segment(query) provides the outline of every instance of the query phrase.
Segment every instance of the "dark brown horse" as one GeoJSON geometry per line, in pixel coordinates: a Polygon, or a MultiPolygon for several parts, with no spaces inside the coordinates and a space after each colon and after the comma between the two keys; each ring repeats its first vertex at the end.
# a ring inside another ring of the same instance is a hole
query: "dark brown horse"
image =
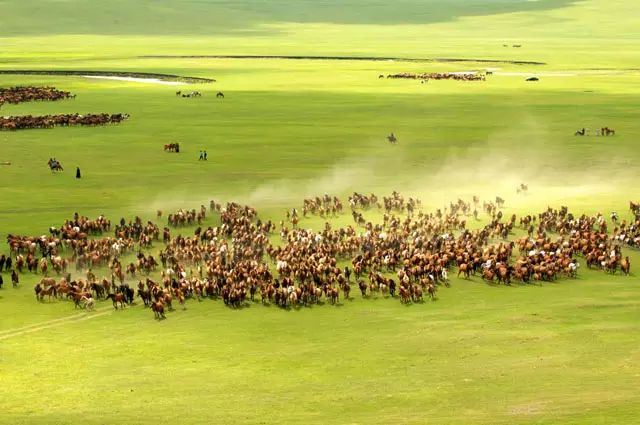
{"type": "Polygon", "coordinates": [[[39,301],[44,301],[44,297],[47,296],[49,297],[49,301],[50,301],[52,296],[56,298],[57,298],[57,290],[55,286],[50,286],[46,288],[44,288],[36,295],[39,296],[39,301]]]}
{"type": "Polygon", "coordinates": [[[427,286],[427,290],[428,294],[432,301],[435,300],[436,296],[436,288],[434,284],[433,283],[429,283],[427,286]]]}
{"type": "Polygon", "coordinates": [[[367,287],[366,283],[362,280],[359,280],[358,283],[359,288],[361,292],[363,298],[367,296],[366,290],[367,292],[367,287]]]}
{"type": "Polygon", "coordinates": [[[145,306],[145,307],[150,305],[151,303],[151,295],[150,291],[143,288],[139,288],[138,290],[138,294],[137,295],[142,299],[145,306]]]}
{"type": "Polygon", "coordinates": [[[350,292],[350,286],[348,282],[344,282],[342,286],[342,287],[344,294],[344,298],[347,300],[349,300],[350,292]]]}
{"type": "Polygon", "coordinates": [[[125,295],[121,293],[116,293],[118,294],[111,294],[107,295],[107,299],[111,299],[114,307],[116,310],[118,309],[117,304],[120,303],[121,308],[124,308],[126,300],[125,295]]]}

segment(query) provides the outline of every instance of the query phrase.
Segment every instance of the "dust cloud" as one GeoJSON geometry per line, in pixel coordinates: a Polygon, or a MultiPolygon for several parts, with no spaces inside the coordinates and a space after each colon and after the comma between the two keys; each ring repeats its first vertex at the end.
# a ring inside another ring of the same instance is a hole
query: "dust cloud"
{"type": "MultiPolygon", "coordinates": [[[[406,196],[415,196],[422,200],[425,210],[433,210],[459,198],[469,201],[474,195],[485,201],[495,200],[496,195],[506,199],[508,210],[536,212],[549,206],[570,205],[573,200],[583,206],[588,199],[596,206],[601,200],[608,207],[616,197],[625,196],[621,191],[631,180],[624,170],[600,168],[596,171],[588,162],[581,166],[580,158],[569,159],[557,157],[557,150],[547,148],[552,142],[552,136],[543,125],[530,116],[524,116],[515,126],[494,133],[485,141],[465,144],[465,149],[447,148],[445,142],[440,146],[430,146],[437,155],[417,154],[414,147],[387,144],[381,147],[379,140],[371,151],[376,153],[337,161],[332,167],[311,179],[283,179],[267,181],[243,192],[178,195],[165,194],[146,206],[154,211],[158,209],[172,211],[181,208],[196,208],[212,199],[220,202],[233,201],[252,205],[259,210],[266,209],[300,207],[303,199],[327,194],[340,196],[345,202],[347,196],[355,191],[386,196],[395,190],[406,196]],[[516,192],[519,184],[526,184],[529,189],[526,194],[516,192]]],[[[408,144],[419,141],[404,141],[408,144]]]]}

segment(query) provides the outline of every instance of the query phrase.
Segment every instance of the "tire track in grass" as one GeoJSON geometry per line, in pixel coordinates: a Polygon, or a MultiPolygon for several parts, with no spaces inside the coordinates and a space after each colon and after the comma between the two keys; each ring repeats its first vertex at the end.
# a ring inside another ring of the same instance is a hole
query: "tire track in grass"
{"type": "Polygon", "coordinates": [[[92,313],[85,312],[62,318],[50,320],[21,327],[7,330],[0,332],[0,341],[47,329],[57,326],[71,323],[75,323],[90,319],[107,315],[114,311],[112,307],[106,307],[94,310],[92,313]]]}

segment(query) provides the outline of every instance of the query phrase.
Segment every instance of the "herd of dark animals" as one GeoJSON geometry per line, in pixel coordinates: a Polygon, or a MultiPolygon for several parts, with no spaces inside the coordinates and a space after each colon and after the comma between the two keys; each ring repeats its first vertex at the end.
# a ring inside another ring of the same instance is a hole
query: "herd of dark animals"
{"type": "Polygon", "coordinates": [[[117,124],[129,118],[129,114],[105,114],[85,114],[85,115],[74,113],[76,114],[64,114],[37,116],[32,115],[0,117],[0,130],[12,131],[30,129],[49,129],[58,126],[68,127],[69,126],[97,126],[111,124],[117,124]]]}
{"type": "Polygon", "coordinates": [[[16,86],[18,87],[4,88],[0,88],[0,106],[5,103],[16,104],[33,101],[55,101],[75,98],[75,95],[69,92],[57,90],[55,87],[43,86],[45,87],[23,86],[16,86]]]}
{"type": "MultiPolygon", "coordinates": [[[[198,91],[194,91],[189,93],[183,93],[182,91],[178,91],[174,94],[178,97],[188,98],[201,97],[202,93],[198,91]]],[[[220,98],[224,99],[225,97],[224,93],[222,92],[217,92],[216,94],[216,98],[220,98]]]]}
{"type": "MultiPolygon", "coordinates": [[[[384,75],[380,74],[378,78],[381,79],[385,78],[390,79],[405,79],[420,80],[422,84],[430,81],[428,80],[445,80],[468,81],[485,81],[487,76],[493,75],[493,71],[485,71],[481,72],[450,73],[409,73],[407,72],[394,74],[384,75]]],[[[526,78],[526,82],[536,82],[540,80],[539,77],[534,76],[526,78]]]]}
{"type": "MultiPolygon", "coordinates": [[[[93,126],[119,123],[129,118],[129,114],[80,114],[77,113],[73,114],[58,114],[39,116],[25,115],[27,116],[0,116],[0,130],[12,130],[35,129],[52,128],[56,126],[93,126]]],[[[25,87],[19,86],[8,88],[0,88],[0,106],[5,103],[16,104],[34,101],[56,101],[75,98],[75,95],[69,92],[59,90],[54,87],[35,87],[31,86],[25,87]]]]}
{"type": "MultiPolygon", "coordinates": [[[[386,76],[387,79],[410,79],[427,81],[432,80],[445,80],[468,81],[484,81],[486,77],[487,73],[439,73],[435,72],[431,73],[411,73],[403,72],[405,73],[390,74],[386,76]]],[[[379,75],[379,79],[385,78],[385,75],[379,75]]]]}
{"type": "MultiPolygon", "coordinates": [[[[93,126],[119,123],[129,118],[128,114],[120,113],[116,114],[56,114],[41,116],[0,116],[0,130],[10,130],[39,129],[52,128],[58,126],[93,126]]],[[[0,88],[0,107],[5,103],[16,104],[33,101],[55,101],[75,98],[75,95],[69,92],[59,90],[54,87],[35,87],[31,86],[25,87],[18,86],[9,88],[0,88]]],[[[190,97],[201,97],[202,93],[198,91],[187,93],[177,91],[175,96],[190,97]]],[[[225,98],[224,93],[218,91],[216,98],[225,98]]]]}
{"type": "MultiPolygon", "coordinates": [[[[599,129],[596,129],[595,136],[614,136],[616,135],[616,131],[614,129],[607,127],[603,127],[599,129]]],[[[574,133],[575,136],[589,136],[590,134],[590,129],[586,128],[581,128],[574,133]]]]}
{"type": "MultiPolygon", "coordinates": [[[[396,298],[405,304],[422,302],[424,293],[435,301],[438,286],[449,286],[448,273],[454,266],[465,279],[478,273],[485,282],[509,285],[515,280],[523,283],[553,281],[563,276],[575,278],[579,267],[577,257],[582,255],[588,268],[598,268],[613,275],[619,269],[625,274],[630,274],[630,260],[621,254],[621,245],[640,246],[640,203],[629,202],[635,221],[629,224],[612,213],[611,220],[616,226],[610,238],[603,215],[576,217],[564,207],[521,217],[519,224],[529,235],[509,243],[508,237],[516,223],[516,215],[503,222],[504,198],[496,197],[494,202],[484,202],[482,208],[491,218],[490,224],[479,230],[467,230],[465,216],[472,215],[476,218],[480,199],[474,196],[473,203],[460,200],[431,214],[422,213],[420,201],[396,193],[382,198],[355,193],[348,198],[355,225],[367,231],[359,236],[353,226],[335,229],[327,222],[322,233],[298,228],[299,214],[296,208],[287,211],[287,220],[280,223],[281,245],[272,245],[268,239],[277,226],[270,221],[262,222],[253,208],[233,203],[223,206],[212,201],[209,210],[220,215],[221,226],[196,229],[193,237],[172,236],[168,227],[164,229],[159,257],[162,267],[160,283],[150,279],[150,273],[160,264],[141,250],[160,238],[160,229],[149,221],[145,227],[138,217],[127,225],[123,218],[115,229],[116,238],[100,236],[112,226],[102,215],[95,220],[76,215],[59,228],[51,227],[49,237],[7,236],[11,254],[0,256],[0,270],[11,271],[12,284],[17,288],[24,267],[44,276],[34,289],[38,302],[66,296],[77,307],[93,309],[95,299],[109,299],[116,310],[132,304],[138,296],[158,320],[165,317],[165,308],[172,310],[172,299],[184,307],[186,299],[221,298],[227,306],[238,309],[260,294],[263,303],[292,308],[319,303],[323,297],[331,304],[339,304],[340,296],[349,300],[352,275],[363,298],[382,296],[396,298]],[[359,211],[373,208],[384,211],[382,223],[367,222],[359,211]],[[141,245],[135,261],[126,266],[126,275],[120,257],[135,248],[136,240],[141,245]],[[97,279],[91,266],[110,268],[111,278],[97,279]],[[78,272],[87,269],[86,278],[73,279],[67,269],[74,261],[78,272]],[[141,276],[137,292],[125,282],[127,276],[141,276]],[[351,265],[340,268],[337,262],[351,260],[351,265]],[[49,266],[62,278],[49,277],[49,266]],[[519,249],[520,255],[513,261],[514,249],[519,249]],[[549,236],[550,232],[558,235],[555,241],[549,236]],[[36,256],[39,247],[43,258],[36,256]],[[368,284],[362,277],[368,274],[368,284]]],[[[335,196],[324,196],[304,200],[303,215],[334,216],[342,212],[342,202],[335,196]]],[[[203,205],[197,215],[199,224],[207,212],[203,205]]],[[[517,190],[526,191],[528,186],[521,184],[517,190]]]]}

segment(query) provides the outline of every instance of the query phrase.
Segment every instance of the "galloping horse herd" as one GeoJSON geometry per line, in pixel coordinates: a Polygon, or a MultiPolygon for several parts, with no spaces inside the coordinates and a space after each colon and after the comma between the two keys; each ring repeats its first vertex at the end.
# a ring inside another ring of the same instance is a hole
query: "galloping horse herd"
{"type": "MultiPolygon", "coordinates": [[[[51,128],[57,126],[93,126],[119,123],[129,118],[129,115],[120,113],[114,114],[76,114],[61,114],[38,116],[27,115],[25,116],[0,116],[0,130],[13,130],[36,129],[51,128]]],[[[0,106],[5,103],[15,104],[33,101],[57,101],[67,99],[75,98],[75,95],[65,91],[58,90],[54,87],[13,87],[11,88],[0,88],[0,106]]]]}
{"type": "MultiPolygon", "coordinates": [[[[607,127],[601,127],[603,128],[596,129],[595,134],[597,136],[615,136],[616,132],[615,129],[614,129],[607,127]]],[[[575,136],[589,136],[591,132],[590,129],[586,128],[581,128],[574,133],[575,136]]]]}
{"type": "Polygon", "coordinates": [[[76,97],[69,92],[57,90],[55,87],[37,87],[29,86],[27,87],[0,88],[0,105],[5,103],[16,104],[32,101],[41,101],[45,100],[50,101],[54,101],[72,98],[76,97]]]}
{"type": "Polygon", "coordinates": [[[354,224],[336,228],[327,220],[343,214],[343,202],[336,196],[325,195],[303,200],[302,213],[293,207],[279,224],[261,220],[253,207],[234,203],[221,204],[211,201],[208,208],[183,209],[169,215],[162,234],[158,225],[138,217],[128,222],[122,218],[112,231],[111,221],[103,216],[91,220],[76,214],[58,227],[50,227],[49,235],[33,236],[8,235],[10,254],[0,256],[0,270],[11,271],[13,284],[18,286],[20,274],[28,272],[43,275],[34,290],[38,301],[68,298],[77,307],[93,308],[96,299],[110,299],[115,309],[131,305],[137,297],[160,319],[177,302],[184,307],[187,300],[220,299],[230,308],[239,308],[257,302],[293,309],[319,303],[339,304],[343,300],[352,299],[351,289],[354,284],[363,298],[375,297],[396,298],[402,303],[421,303],[425,296],[436,301],[438,288],[449,285],[449,272],[467,280],[476,275],[489,284],[540,283],[578,276],[580,257],[588,267],[613,274],[620,270],[625,274],[630,274],[630,259],[622,254],[622,246],[640,246],[640,205],[632,202],[629,207],[636,218],[629,223],[612,215],[613,232],[603,214],[576,216],[563,207],[521,217],[503,215],[504,199],[482,203],[482,209],[489,217],[488,224],[477,230],[468,229],[466,223],[470,216],[477,217],[481,202],[477,196],[470,203],[460,199],[431,213],[423,212],[420,200],[394,193],[385,197],[354,193],[347,199],[354,224]],[[327,219],[322,231],[300,228],[300,221],[314,214],[327,219]],[[171,228],[197,226],[190,235],[172,234],[171,228]],[[208,213],[217,216],[219,225],[202,228],[208,213]],[[527,235],[510,241],[509,237],[517,230],[527,235]],[[149,252],[159,244],[156,258],[149,252]],[[365,219],[365,215],[381,218],[376,221],[365,219]],[[97,269],[105,275],[98,278],[97,269]]]}
{"type": "MultiPolygon", "coordinates": [[[[436,80],[445,80],[468,81],[485,81],[487,73],[466,72],[454,73],[413,73],[403,72],[405,73],[390,74],[386,76],[387,79],[411,79],[427,81],[431,79],[436,80]]],[[[385,75],[379,75],[379,79],[385,78],[385,75]]]]}
{"type": "Polygon", "coordinates": [[[129,114],[88,114],[84,115],[78,114],[64,114],[54,115],[34,116],[30,115],[20,116],[0,117],[0,130],[15,130],[52,128],[56,126],[94,126],[112,124],[117,124],[129,118],[129,114]]]}

